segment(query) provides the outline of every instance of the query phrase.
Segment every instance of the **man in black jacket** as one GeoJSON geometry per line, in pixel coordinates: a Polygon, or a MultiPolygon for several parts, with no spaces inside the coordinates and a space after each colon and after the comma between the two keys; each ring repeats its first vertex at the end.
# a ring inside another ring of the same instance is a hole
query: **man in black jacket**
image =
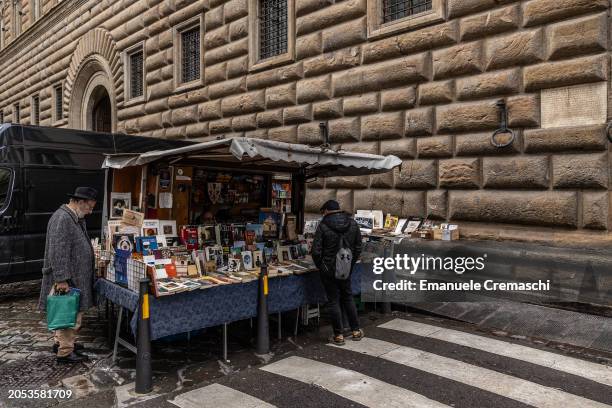
{"type": "Polygon", "coordinates": [[[357,341],[363,339],[363,332],[360,328],[357,312],[352,296],[351,285],[351,279],[341,280],[335,278],[336,256],[340,248],[340,240],[343,235],[352,252],[351,272],[361,252],[361,234],[358,226],[352,217],[348,213],[341,211],[338,202],[329,199],[320,209],[324,216],[316,231],[312,249],[312,256],[315,263],[320,272],[321,279],[326,291],[331,313],[334,334],[333,342],[340,345],[344,344],[344,337],[342,333],[342,315],[341,304],[347,315],[352,335],[352,339],[357,341]]]}

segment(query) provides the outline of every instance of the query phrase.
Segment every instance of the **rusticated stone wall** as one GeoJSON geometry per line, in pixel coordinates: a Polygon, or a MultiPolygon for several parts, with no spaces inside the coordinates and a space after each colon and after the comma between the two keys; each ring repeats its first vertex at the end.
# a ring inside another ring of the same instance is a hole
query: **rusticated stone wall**
{"type": "MultiPolygon", "coordinates": [[[[347,210],[375,208],[401,216],[416,215],[459,222],[466,233],[494,238],[527,239],[534,234],[551,241],[608,241],[610,227],[609,158],[604,122],[561,128],[542,128],[540,90],[601,82],[609,89],[609,0],[446,0],[446,20],[431,26],[407,30],[378,40],[367,39],[367,0],[296,0],[296,61],[260,72],[248,72],[248,0],[146,0],[65,0],[44,15],[50,21],[44,34],[30,36],[0,52],[0,106],[9,120],[13,102],[22,101],[23,123],[29,120],[29,96],[40,92],[42,125],[66,126],[69,122],[51,123],[51,85],[73,74],[69,69],[79,39],[97,27],[108,32],[114,41],[112,45],[118,52],[145,40],[147,97],[143,103],[126,105],[124,101],[122,67],[112,66],[118,130],[164,138],[188,138],[205,140],[225,133],[316,145],[320,143],[318,122],[328,121],[331,141],[347,149],[370,153],[397,155],[404,160],[402,167],[389,174],[354,178],[337,177],[311,183],[307,196],[307,209],[314,213],[325,200],[336,197],[347,210]],[[204,77],[201,86],[181,92],[174,91],[173,26],[201,14],[205,32],[204,77]],[[499,126],[498,99],[504,99],[509,107],[509,125],[518,135],[513,146],[501,149],[491,146],[490,135],[499,126]],[[70,9],[63,18],[51,21],[59,8],[70,9]]],[[[64,97],[67,105],[74,90],[66,88],[64,97]]],[[[95,37],[89,49],[96,50],[95,37]]]]}

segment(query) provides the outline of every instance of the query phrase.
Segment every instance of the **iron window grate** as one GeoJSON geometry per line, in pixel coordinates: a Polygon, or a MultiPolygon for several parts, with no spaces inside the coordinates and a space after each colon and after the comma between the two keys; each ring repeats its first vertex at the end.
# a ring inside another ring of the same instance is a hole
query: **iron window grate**
{"type": "Polygon", "coordinates": [[[14,106],[13,113],[13,123],[15,123],[19,124],[20,122],[20,108],[19,104],[15,104],[14,106]]]}
{"type": "Polygon", "coordinates": [[[259,57],[261,60],[283,54],[287,52],[288,44],[288,0],[260,0],[259,21],[259,32],[260,44],[259,57]]]}
{"type": "Polygon", "coordinates": [[[33,119],[33,124],[38,126],[40,123],[40,110],[39,97],[35,96],[32,101],[33,119]]]}
{"type": "Polygon", "coordinates": [[[55,88],[55,120],[59,121],[59,120],[63,119],[63,99],[62,94],[63,92],[62,85],[57,85],[55,88]]]}
{"type": "Polygon", "coordinates": [[[394,21],[405,17],[428,11],[432,9],[432,0],[383,0],[383,23],[394,21]]]}
{"type": "Polygon", "coordinates": [[[130,97],[133,98],[143,96],[143,50],[130,54],[130,97]]]}
{"type": "Polygon", "coordinates": [[[181,33],[182,57],[181,55],[182,63],[182,74],[181,78],[183,83],[193,81],[200,78],[200,27],[195,27],[181,33]]]}

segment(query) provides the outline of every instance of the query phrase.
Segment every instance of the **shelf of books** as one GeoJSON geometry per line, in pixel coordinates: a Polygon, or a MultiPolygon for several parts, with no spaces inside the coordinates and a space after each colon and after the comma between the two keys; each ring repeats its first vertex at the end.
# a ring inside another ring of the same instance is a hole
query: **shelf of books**
{"type": "Polygon", "coordinates": [[[291,214],[291,177],[245,174],[197,167],[169,167],[149,169],[144,187],[136,179],[131,183],[121,178],[121,170],[113,174],[113,190],[110,194],[109,211],[103,242],[97,250],[98,275],[137,292],[139,280],[147,275],[152,283],[152,291],[157,297],[216,286],[238,284],[257,279],[263,262],[267,263],[269,276],[274,277],[311,272],[315,269],[309,254],[314,233],[298,234],[295,214],[291,214]],[[114,191],[118,185],[124,191],[114,191]]]}

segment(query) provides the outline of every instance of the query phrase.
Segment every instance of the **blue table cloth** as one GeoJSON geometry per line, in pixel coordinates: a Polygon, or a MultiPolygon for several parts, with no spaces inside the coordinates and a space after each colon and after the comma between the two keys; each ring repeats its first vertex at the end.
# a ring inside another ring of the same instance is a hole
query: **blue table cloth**
{"type": "MultiPolygon", "coordinates": [[[[172,335],[220,325],[250,318],[257,317],[258,280],[247,283],[224,285],[184,292],[159,298],[150,297],[149,301],[151,336],[152,340],[172,335]]],[[[268,313],[283,312],[296,309],[305,304],[326,303],[327,299],[317,271],[300,275],[269,278],[268,313]]],[[[133,312],[138,308],[138,294],[123,287],[104,279],[99,279],[94,286],[100,299],[104,298],[133,312]]],[[[361,268],[357,267],[351,277],[353,293],[360,294],[361,268]]],[[[136,333],[137,316],[135,313],[130,323],[133,332],[136,333]]]]}

